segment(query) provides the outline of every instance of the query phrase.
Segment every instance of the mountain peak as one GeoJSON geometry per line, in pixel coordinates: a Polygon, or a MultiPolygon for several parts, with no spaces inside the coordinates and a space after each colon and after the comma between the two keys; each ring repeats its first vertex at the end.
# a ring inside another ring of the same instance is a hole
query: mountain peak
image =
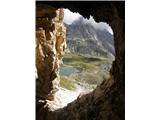
{"type": "Polygon", "coordinates": [[[104,28],[99,28],[101,27],[97,25],[99,24],[95,22],[94,19],[90,18],[89,20],[82,17],[80,17],[80,18],[76,20],[71,24],[67,26],[67,43],[69,51],[70,51],[73,53],[91,54],[96,55],[105,56],[109,56],[112,54],[114,57],[114,48],[113,35],[112,35],[104,28]]]}
{"type": "Polygon", "coordinates": [[[113,32],[110,26],[107,24],[103,22],[98,22],[100,23],[95,22],[95,21],[91,15],[89,19],[87,19],[85,18],[81,16],[82,17],[80,17],[71,24],[74,25],[79,25],[77,24],[88,25],[94,27],[94,29],[96,29],[102,31],[106,30],[107,31],[111,34],[113,35],[113,32]]]}

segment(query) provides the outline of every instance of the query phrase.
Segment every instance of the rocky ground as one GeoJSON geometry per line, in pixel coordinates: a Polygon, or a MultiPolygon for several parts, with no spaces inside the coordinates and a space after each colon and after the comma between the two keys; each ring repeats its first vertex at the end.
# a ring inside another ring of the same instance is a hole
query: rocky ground
{"type": "Polygon", "coordinates": [[[57,94],[58,97],[59,95],[60,102],[62,106],[62,107],[67,106],[68,103],[72,102],[76,99],[77,99],[78,96],[85,92],[85,93],[88,92],[92,91],[93,90],[88,90],[81,86],[78,86],[78,84],[76,90],[72,91],[74,90],[69,90],[61,87],[59,91],[55,94],[57,94]]]}

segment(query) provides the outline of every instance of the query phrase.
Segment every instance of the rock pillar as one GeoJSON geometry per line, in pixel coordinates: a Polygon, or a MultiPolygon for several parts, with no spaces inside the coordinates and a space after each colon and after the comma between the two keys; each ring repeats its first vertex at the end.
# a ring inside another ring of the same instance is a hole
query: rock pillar
{"type": "Polygon", "coordinates": [[[61,63],[62,65],[62,57],[64,53],[64,50],[66,46],[66,29],[63,24],[63,21],[64,13],[62,8],[58,9],[53,8],[45,5],[37,5],[36,8],[36,75],[36,103],[36,107],[39,107],[39,104],[44,103],[42,104],[46,104],[46,101],[54,101],[55,99],[55,94],[59,89],[59,81],[60,83],[59,74],[59,68],[61,63]]]}

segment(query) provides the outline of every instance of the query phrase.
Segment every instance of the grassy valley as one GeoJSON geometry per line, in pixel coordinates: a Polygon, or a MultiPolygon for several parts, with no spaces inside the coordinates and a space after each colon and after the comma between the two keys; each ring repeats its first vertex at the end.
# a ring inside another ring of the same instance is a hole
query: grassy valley
{"type": "Polygon", "coordinates": [[[63,60],[64,64],[61,67],[60,71],[61,81],[60,83],[61,87],[62,87],[69,90],[75,90],[77,86],[80,86],[86,89],[90,89],[89,90],[93,89],[105,79],[109,76],[109,71],[113,60],[108,58],[93,56],[94,55],[74,54],[65,54],[63,60]]]}

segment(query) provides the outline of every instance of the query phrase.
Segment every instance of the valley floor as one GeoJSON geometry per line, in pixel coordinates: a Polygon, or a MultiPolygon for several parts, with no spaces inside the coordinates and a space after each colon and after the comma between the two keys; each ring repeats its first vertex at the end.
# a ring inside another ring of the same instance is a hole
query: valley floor
{"type": "Polygon", "coordinates": [[[109,71],[113,60],[107,58],[92,56],[88,55],[76,54],[66,54],[63,60],[65,65],[61,66],[60,73],[61,82],[60,83],[61,87],[59,91],[57,93],[58,99],[59,99],[62,106],[63,107],[67,105],[69,103],[73,101],[82,93],[86,93],[90,92],[94,89],[95,89],[98,84],[99,84],[105,79],[109,76],[109,71]]]}

